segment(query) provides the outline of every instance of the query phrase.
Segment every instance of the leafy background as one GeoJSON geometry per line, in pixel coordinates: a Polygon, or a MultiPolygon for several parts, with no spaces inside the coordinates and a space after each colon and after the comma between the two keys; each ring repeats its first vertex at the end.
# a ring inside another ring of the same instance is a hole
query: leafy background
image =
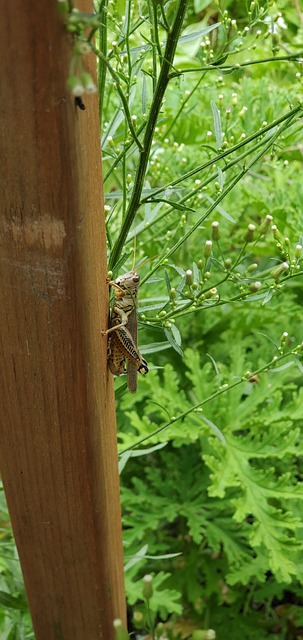
{"type": "MultiPolygon", "coordinates": [[[[130,450],[140,439],[150,436],[128,460],[121,473],[127,592],[134,627],[146,624],[145,606],[142,602],[142,577],[146,572],[154,575],[153,611],[173,629],[176,637],[188,637],[197,629],[214,630],[217,638],[301,638],[302,614],[302,370],[292,359],[268,371],[266,365],[279,350],[281,334],[288,332],[286,351],[302,341],[302,272],[267,293],[271,287],[269,273],[289,248],[292,258],[302,233],[302,200],[300,126],[297,122],[267,151],[224,200],[221,211],[215,210],[149,279],[150,265],[142,266],[143,281],[139,303],[140,349],[152,366],[149,375],[141,379],[136,396],[119,395],[118,414],[120,451],[130,450]],[[180,349],[165,348],[167,332],[161,322],[161,312],[171,313],[170,288],[178,289],[187,268],[197,272],[197,263],[204,260],[205,241],[212,239],[212,221],[220,221],[220,238],[207,265],[209,286],[217,286],[221,304],[176,313],[172,335],[180,349]],[[268,214],[281,233],[278,243],[270,230],[253,245],[243,247],[247,225],[253,223],[258,228],[268,214]],[[193,412],[191,408],[223,387],[264,366],[263,372],[213,399],[193,412]],[[248,282],[261,279],[263,295],[234,300],[244,286],[248,282]],[[239,262],[239,278],[229,278],[218,287],[224,261],[239,262]],[[172,420],[170,426],[154,435],[155,430],[172,420]],[[249,278],[249,265],[257,265],[256,269],[249,278]],[[190,413],[175,422],[173,416],[190,413]]],[[[171,81],[154,136],[145,189],[153,190],[204,163],[217,154],[213,102],[220,112],[220,125],[229,146],[247,138],[281,116],[301,98],[301,64],[274,60],[225,73],[215,68],[204,74],[193,71],[171,81]]],[[[285,3],[259,6],[254,24],[243,5],[219,2],[190,4],[185,33],[197,32],[208,22],[224,21],[224,10],[238,25],[233,39],[227,26],[204,37],[184,43],[177,50],[174,66],[192,69],[208,62],[211,48],[215,58],[229,51],[225,64],[241,64],[249,60],[266,59],[302,49],[302,25],[298,8],[285,3]],[[271,19],[279,23],[277,51],[270,35],[271,19]]],[[[137,259],[161,255],[195,224],[215,194],[213,180],[211,186],[200,190],[185,201],[192,210],[169,209],[165,203],[143,203],[128,238],[130,250],[136,236],[137,259]]],[[[168,199],[178,202],[201,183],[206,185],[215,168],[211,167],[171,188],[168,199]]],[[[142,114],[143,74],[138,81],[131,112],[142,114]]],[[[119,185],[117,170],[108,177],[108,203],[110,207],[119,185]]],[[[133,181],[136,153],[127,158],[127,169],[133,181]]],[[[120,209],[118,204],[110,220],[111,234],[120,209]]],[[[227,182],[239,172],[240,162],[228,174],[227,182]]],[[[123,132],[116,133],[115,144],[122,144],[123,132]]]]}

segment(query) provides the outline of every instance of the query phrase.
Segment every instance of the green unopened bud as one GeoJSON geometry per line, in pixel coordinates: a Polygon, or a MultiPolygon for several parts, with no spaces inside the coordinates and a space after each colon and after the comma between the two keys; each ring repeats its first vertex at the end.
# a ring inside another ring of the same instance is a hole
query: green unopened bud
{"type": "Polygon", "coordinates": [[[175,300],[176,298],[176,294],[177,296],[176,290],[175,288],[171,288],[170,291],[170,296],[171,300],[175,300]]]}
{"type": "Polygon", "coordinates": [[[252,264],[248,266],[247,271],[248,273],[252,273],[258,268],[258,264],[256,263],[252,263],[252,264]]]}
{"type": "Polygon", "coordinates": [[[281,235],[276,225],[272,225],[271,230],[272,228],[273,235],[276,240],[280,240],[281,236],[281,235]]]}
{"type": "Polygon", "coordinates": [[[212,241],[208,240],[205,243],[204,252],[204,256],[206,259],[210,257],[212,252],[212,241]]]}
{"type": "Polygon", "coordinates": [[[256,281],[250,285],[250,290],[252,293],[256,292],[260,290],[262,286],[262,283],[260,281],[256,281]]]}
{"type": "Polygon", "coordinates": [[[86,94],[87,93],[95,93],[97,90],[96,86],[90,74],[86,72],[82,72],[81,75],[81,81],[85,89],[86,94]]]}
{"type": "Polygon", "coordinates": [[[143,578],[143,587],[142,591],[144,599],[149,600],[150,600],[153,594],[153,588],[152,584],[153,578],[151,575],[145,575],[143,578]]]}
{"type": "Polygon", "coordinates": [[[221,187],[219,183],[219,182],[216,181],[214,184],[215,188],[218,192],[221,192],[221,187]]]}
{"type": "Polygon", "coordinates": [[[192,640],[215,640],[216,638],[216,633],[213,629],[210,629],[206,630],[195,630],[191,636],[192,640]]]}
{"type": "Polygon", "coordinates": [[[79,77],[75,76],[69,76],[67,80],[67,86],[68,90],[72,93],[73,96],[78,97],[76,96],[81,96],[85,93],[85,89],[79,77]]]}
{"type": "Polygon", "coordinates": [[[113,147],[115,146],[115,143],[113,138],[111,135],[107,137],[107,141],[110,146],[113,147]]]}
{"type": "Polygon", "coordinates": [[[204,265],[204,262],[201,260],[199,260],[197,264],[199,270],[202,270],[204,265]]]}
{"type": "Polygon", "coordinates": [[[129,640],[129,636],[127,631],[124,626],[121,619],[116,619],[113,621],[113,625],[115,630],[115,636],[116,640],[129,640]]]}
{"type": "Polygon", "coordinates": [[[135,610],[133,614],[133,619],[134,625],[138,628],[142,628],[142,627],[144,623],[144,617],[142,613],[140,611],[136,610],[135,610]]]}
{"type": "Polygon", "coordinates": [[[288,271],[289,270],[289,266],[288,262],[283,262],[273,269],[270,273],[271,277],[273,277],[275,281],[278,281],[282,275],[288,271]]]}
{"type": "Polygon", "coordinates": [[[253,224],[249,224],[247,230],[247,232],[245,238],[246,242],[252,242],[254,238],[254,231],[256,230],[256,226],[253,224]]]}
{"type": "Polygon", "coordinates": [[[213,296],[217,294],[217,290],[216,287],[211,288],[209,291],[208,290],[205,294],[205,298],[208,299],[212,298],[213,296]]]}
{"type": "Polygon", "coordinates": [[[299,259],[302,251],[302,246],[301,244],[297,244],[295,250],[295,256],[298,260],[299,259]]]}
{"type": "Polygon", "coordinates": [[[167,313],[165,310],[163,310],[159,313],[158,317],[161,318],[162,318],[166,317],[167,313]]]}
{"type": "Polygon", "coordinates": [[[79,21],[79,9],[75,8],[73,8],[70,16],[70,20],[74,20],[75,22],[75,20],[79,21]]]}
{"type": "Polygon", "coordinates": [[[219,221],[213,221],[211,227],[212,225],[212,240],[214,241],[218,241],[220,237],[219,221]]]}
{"type": "Polygon", "coordinates": [[[164,630],[165,628],[163,623],[161,621],[157,626],[155,630],[155,635],[157,640],[161,640],[162,636],[164,639],[164,630]]]}
{"type": "Polygon", "coordinates": [[[119,50],[118,42],[116,41],[112,41],[111,45],[112,45],[113,50],[115,53],[119,53],[120,49],[119,50]]]}
{"type": "Polygon", "coordinates": [[[77,53],[80,55],[87,55],[91,50],[91,48],[88,42],[84,41],[80,41],[78,40],[76,45],[75,46],[75,53],[77,53]]]}
{"type": "Polygon", "coordinates": [[[232,263],[231,259],[225,259],[224,264],[226,269],[229,270],[231,268],[232,264],[232,263]]]}
{"type": "Polygon", "coordinates": [[[285,331],[286,332],[283,332],[280,340],[281,344],[281,346],[283,349],[286,345],[286,343],[289,333],[285,331]]]}
{"type": "Polygon", "coordinates": [[[262,222],[259,229],[260,234],[266,234],[272,222],[273,218],[274,217],[268,214],[262,222]]]}
{"type": "Polygon", "coordinates": [[[185,274],[185,282],[187,286],[191,286],[193,282],[193,274],[191,270],[187,270],[185,274]]]}

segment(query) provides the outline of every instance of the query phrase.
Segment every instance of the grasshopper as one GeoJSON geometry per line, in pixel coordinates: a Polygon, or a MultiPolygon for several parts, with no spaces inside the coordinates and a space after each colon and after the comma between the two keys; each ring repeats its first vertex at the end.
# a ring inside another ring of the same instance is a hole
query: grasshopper
{"type": "Polygon", "coordinates": [[[137,387],[137,372],[144,374],[148,374],[148,367],[147,363],[140,353],[137,346],[137,318],[138,290],[140,282],[140,276],[133,270],[120,276],[114,281],[107,281],[115,290],[115,297],[110,320],[110,328],[103,333],[107,334],[111,334],[109,338],[109,349],[108,362],[110,371],[117,376],[125,373],[125,365],[127,359],[127,382],[129,391],[135,394],[137,387]]]}

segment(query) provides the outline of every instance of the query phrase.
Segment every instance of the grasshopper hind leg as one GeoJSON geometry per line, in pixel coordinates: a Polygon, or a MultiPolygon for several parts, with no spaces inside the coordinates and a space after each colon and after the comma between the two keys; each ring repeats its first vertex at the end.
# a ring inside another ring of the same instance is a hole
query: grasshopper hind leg
{"type": "Polygon", "coordinates": [[[109,338],[108,349],[108,365],[110,370],[112,374],[118,376],[122,374],[126,373],[126,359],[124,354],[121,350],[119,343],[115,339],[115,333],[109,338]]]}

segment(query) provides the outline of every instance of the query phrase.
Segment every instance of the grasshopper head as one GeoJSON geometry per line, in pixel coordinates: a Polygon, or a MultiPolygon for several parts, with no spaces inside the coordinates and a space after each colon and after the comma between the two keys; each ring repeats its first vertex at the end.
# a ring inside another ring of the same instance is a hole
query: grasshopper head
{"type": "Polygon", "coordinates": [[[140,277],[135,271],[131,271],[124,274],[118,277],[115,281],[116,285],[122,289],[120,290],[125,290],[130,292],[131,293],[136,293],[138,290],[139,285],[140,281],[140,277]]]}

